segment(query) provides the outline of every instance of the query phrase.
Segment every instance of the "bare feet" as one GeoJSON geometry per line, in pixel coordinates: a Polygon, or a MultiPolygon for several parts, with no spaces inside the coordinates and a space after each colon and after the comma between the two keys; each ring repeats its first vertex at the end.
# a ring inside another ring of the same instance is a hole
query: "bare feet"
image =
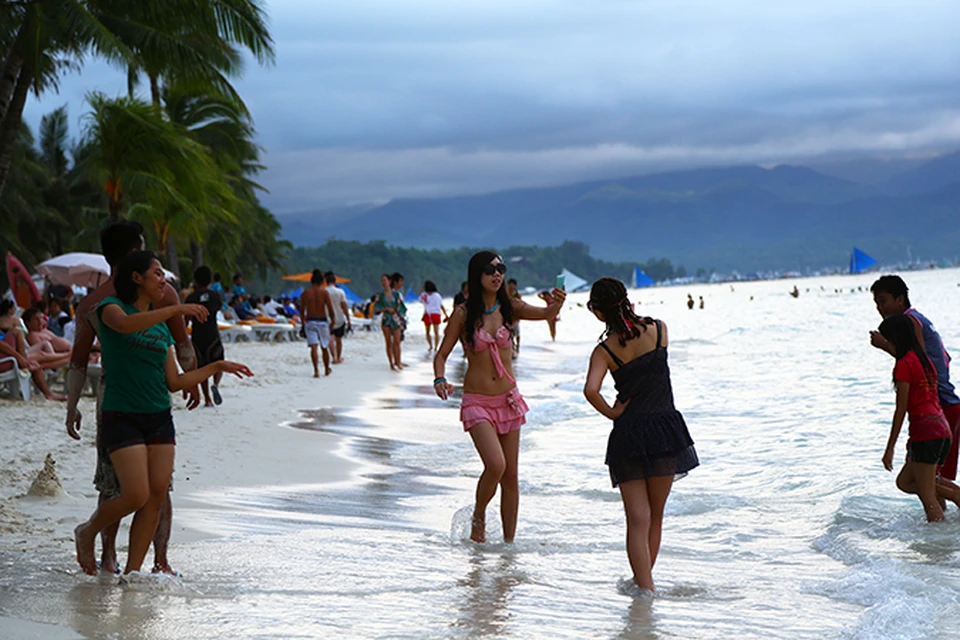
{"type": "Polygon", "coordinates": [[[314,378],[318,378],[320,377],[319,372],[320,371],[315,371],[313,375],[314,378]]]}
{"type": "Polygon", "coordinates": [[[470,539],[475,542],[480,543],[486,542],[485,533],[485,517],[473,515],[472,522],[470,539]]]}
{"type": "Polygon", "coordinates": [[[324,376],[328,376],[331,375],[332,371],[333,370],[329,367],[326,367],[325,370],[324,376]]]}
{"type": "Polygon", "coordinates": [[[155,562],[152,571],[153,574],[159,573],[163,573],[179,577],[182,575],[170,566],[168,562],[155,562]]]}
{"type": "Polygon", "coordinates": [[[47,394],[45,396],[47,400],[62,402],[64,402],[68,399],[67,396],[55,393],[51,391],[47,394]]]}
{"type": "Polygon", "coordinates": [[[89,535],[88,530],[89,523],[85,522],[77,526],[74,531],[75,537],[75,542],[78,562],[85,573],[92,576],[96,576],[98,572],[95,555],[95,541],[94,536],[89,535]]]}

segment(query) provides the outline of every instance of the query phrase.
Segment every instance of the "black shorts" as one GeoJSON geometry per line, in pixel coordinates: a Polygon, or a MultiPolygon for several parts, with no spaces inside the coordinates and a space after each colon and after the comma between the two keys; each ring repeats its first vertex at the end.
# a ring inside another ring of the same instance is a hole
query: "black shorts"
{"type": "Polygon", "coordinates": [[[200,368],[214,362],[223,361],[225,358],[223,344],[219,338],[212,343],[206,344],[194,342],[194,347],[197,357],[197,367],[200,368]]]}
{"type": "Polygon", "coordinates": [[[338,327],[331,330],[331,335],[335,337],[341,338],[345,336],[347,326],[346,322],[338,327]]]}
{"type": "Polygon", "coordinates": [[[941,465],[945,463],[951,442],[951,438],[942,438],[938,439],[920,441],[916,442],[912,441],[908,443],[908,460],[915,463],[926,464],[941,465]]]}
{"type": "Polygon", "coordinates": [[[170,409],[156,413],[137,413],[110,411],[102,411],[101,417],[102,422],[99,445],[102,451],[109,454],[122,448],[139,445],[175,444],[175,430],[170,409]]]}

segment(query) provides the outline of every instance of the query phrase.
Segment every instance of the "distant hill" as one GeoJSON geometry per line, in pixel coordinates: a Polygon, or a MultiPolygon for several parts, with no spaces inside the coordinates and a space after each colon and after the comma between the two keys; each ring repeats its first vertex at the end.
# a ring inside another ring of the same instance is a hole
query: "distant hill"
{"type": "Polygon", "coordinates": [[[885,192],[898,195],[909,194],[917,194],[932,191],[960,181],[960,151],[940,156],[925,162],[917,167],[894,176],[880,186],[885,192]]]}
{"type": "Polygon", "coordinates": [[[315,224],[302,217],[290,223],[296,235],[284,234],[300,246],[320,245],[328,238],[365,241],[382,239],[393,245],[434,248],[522,245],[556,246],[569,239],[589,244],[592,255],[608,260],[641,262],[662,256],[693,271],[699,268],[726,270],[794,269],[844,264],[854,243],[882,262],[904,260],[908,244],[915,256],[944,257],[959,254],[960,181],[955,183],[960,152],[925,162],[887,180],[879,188],[824,174],[805,167],[783,165],[770,168],[739,166],[678,171],[548,188],[522,189],[482,195],[429,199],[397,199],[347,219],[315,224]]]}

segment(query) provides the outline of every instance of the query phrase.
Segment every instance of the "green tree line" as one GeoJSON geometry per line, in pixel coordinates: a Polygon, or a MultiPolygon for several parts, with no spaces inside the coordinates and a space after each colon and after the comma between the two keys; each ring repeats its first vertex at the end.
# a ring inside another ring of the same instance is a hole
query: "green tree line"
{"type": "MultiPolygon", "coordinates": [[[[287,273],[301,273],[317,268],[329,270],[351,279],[350,288],[363,298],[380,291],[380,276],[385,273],[401,272],[404,276],[406,285],[418,291],[425,280],[432,280],[444,296],[453,296],[467,277],[467,265],[471,256],[481,249],[465,247],[447,250],[409,248],[389,246],[383,241],[364,243],[353,241],[331,240],[318,248],[297,247],[289,253],[287,273]]],[[[521,290],[526,287],[546,288],[555,285],[555,276],[565,268],[590,281],[606,276],[618,277],[628,283],[632,282],[634,263],[615,263],[593,258],[586,243],[568,241],[556,247],[513,246],[497,250],[508,266],[507,277],[516,279],[521,290]]],[[[675,268],[668,259],[652,259],[639,266],[656,281],[684,276],[686,272],[682,266],[675,268]]],[[[273,294],[303,286],[303,283],[283,281],[278,271],[256,284],[262,293],[273,294]]]]}
{"type": "Polygon", "coordinates": [[[98,251],[98,231],[113,220],[130,219],[143,223],[148,247],[164,255],[167,268],[184,275],[203,262],[225,272],[239,270],[266,277],[270,270],[281,269],[289,244],[279,239],[280,225],[259,200],[256,176],[262,170],[252,117],[231,82],[240,75],[245,53],[264,65],[274,62],[274,50],[261,0],[25,0],[0,3],[0,187],[0,252],[13,251],[30,269],[45,258],[69,251],[98,251]],[[28,95],[40,96],[56,87],[63,74],[78,69],[87,57],[106,59],[127,76],[127,96],[112,97],[93,91],[86,96],[79,137],[70,137],[66,105],[44,116],[37,137],[21,121],[28,95]]]}

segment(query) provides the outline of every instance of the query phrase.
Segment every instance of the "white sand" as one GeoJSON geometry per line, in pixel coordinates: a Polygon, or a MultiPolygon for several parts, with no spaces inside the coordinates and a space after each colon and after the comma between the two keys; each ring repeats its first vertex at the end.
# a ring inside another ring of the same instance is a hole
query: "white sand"
{"type": "MultiPolygon", "coordinates": [[[[257,376],[251,379],[224,378],[220,388],[225,402],[219,407],[186,411],[179,396],[173,400],[178,443],[175,470],[173,545],[216,533],[195,523],[204,519],[191,517],[191,511],[209,508],[202,495],[218,488],[323,483],[349,479],[353,464],[335,454],[341,439],[333,434],[296,429],[282,423],[298,419],[297,410],[324,407],[355,407],[362,395],[404,375],[389,372],[380,332],[359,331],[345,339],[344,364],[334,366],[334,373],[328,378],[313,379],[306,343],[242,343],[226,345],[227,358],[248,364],[257,376]]],[[[83,415],[82,440],[78,443],[65,434],[65,406],[36,397],[28,403],[0,397],[0,418],[5,442],[0,452],[0,549],[12,551],[52,550],[62,552],[65,568],[73,565],[72,528],[87,518],[96,506],[96,492],[91,482],[95,466],[93,397],[84,397],[79,407],[83,415]],[[28,491],[42,470],[47,454],[51,454],[63,492],[50,496],[28,496],[28,491]]],[[[122,557],[127,535],[125,526],[117,539],[122,557]]]]}

